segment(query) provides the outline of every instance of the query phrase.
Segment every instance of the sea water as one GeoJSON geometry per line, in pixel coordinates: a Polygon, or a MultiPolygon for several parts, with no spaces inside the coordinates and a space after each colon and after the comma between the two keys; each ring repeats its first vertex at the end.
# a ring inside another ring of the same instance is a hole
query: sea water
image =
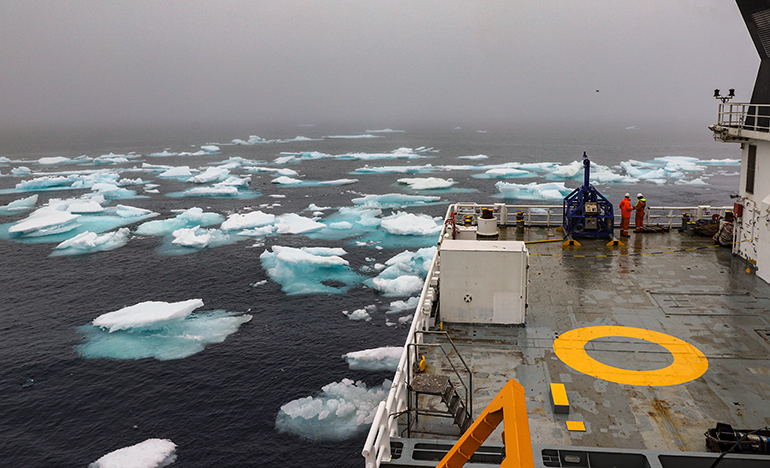
{"type": "Polygon", "coordinates": [[[707,129],[515,127],[375,128],[318,125],[263,128],[128,128],[18,131],[5,134],[0,145],[0,305],[0,387],[0,459],[4,466],[85,466],[112,452],[150,440],[164,440],[163,449],[176,445],[176,465],[188,467],[357,467],[371,412],[387,392],[392,366],[405,339],[415,301],[447,203],[457,201],[559,204],[562,194],[582,184],[581,157],[584,150],[592,161],[598,189],[616,203],[627,192],[643,192],[650,205],[730,205],[738,183],[738,146],[714,143],[707,129]],[[148,301],[173,303],[200,299],[204,305],[175,319],[110,331],[92,324],[100,316],[148,301]],[[43,206],[68,219],[38,232],[21,224],[43,206]]]}

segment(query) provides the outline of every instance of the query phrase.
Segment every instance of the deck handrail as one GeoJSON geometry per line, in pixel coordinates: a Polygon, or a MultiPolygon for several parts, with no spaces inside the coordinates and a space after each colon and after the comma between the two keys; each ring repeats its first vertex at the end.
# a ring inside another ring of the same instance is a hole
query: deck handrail
{"type": "Polygon", "coordinates": [[[718,125],[724,127],[733,128],[763,132],[770,132],[770,104],[762,104],[740,103],[723,103],[719,105],[718,118],[718,125]]]}

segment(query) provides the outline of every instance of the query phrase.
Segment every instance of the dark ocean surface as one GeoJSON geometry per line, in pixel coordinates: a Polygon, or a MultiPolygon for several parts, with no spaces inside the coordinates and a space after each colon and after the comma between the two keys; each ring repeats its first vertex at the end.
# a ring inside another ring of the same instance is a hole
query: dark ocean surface
{"type": "MultiPolygon", "coordinates": [[[[56,244],[0,241],[0,465],[12,467],[84,467],[109,452],[152,438],[166,438],[177,444],[177,467],[362,467],[360,452],[367,432],[363,426],[357,436],[340,441],[312,442],[300,436],[276,431],[275,420],[281,406],[295,399],[318,395],[324,385],[347,378],[374,387],[393,376],[389,371],[350,370],[342,355],[348,352],[403,344],[409,325],[386,326],[384,312],[388,302],[406,297],[386,297],[361,285],[338,295],[286,295],[261,266],[259,255],[272,245],[343,247],[355,272],[372,256],[380,263],[404,250],[351,245],[352,238],[339,241],[312,240],[299,234],[268,237],[264,246],[254,246],[254,239],[174,257],[157,252],[163,241],[157,237],[132,237],[128,244],[115,250],[76,256],[49,257],[56,244]],[[205,310],[222,310],[254,316],[224,341],[184,359],[160,361],[151,358],[135,360],[85,359],[75,349],[84,339],[77,329],[100,315],[143,301],[180,301],[203,298],[205,310]],[[374,304],[379,306],[369,322],[349,320],[343,313],[374,304]]],[[[219,144],[220,155],[139,158],[115,167],[125,177],[160,183],[160,192],[143,198],[111,201],[159,212],[158,220],[173,217],[172,211],[196,206],[225,215],[262,204],[281,203],[263,211],[277,214],[302,211],[310,205],[343,207],[362,194],[413,193],[395,181],[403,177],[453,178],[459,188],[477,190],[468,194],[439,193],[444,201],[500,202],[494,179],[472,178],[478,171],[456,171],[427,174],[348,174],[364,166],[499,164],[507,162],[570,162],[580,159],[584,151],[598,164],[613,166],[628,160],[648,161],[665,155],[711,159],[740,158],[739,146],[715,143],[707,129],[581,128],[496,129],[492,128],[398,128],[404,132],[372,133],[380,138],[338,138],[247,146],[224,145],[235,138],[247,140],[252,133],[269,140],[364,134],[367,128],[315,126],[263,129],[213,128],[209,127],[22,131],[1,135],[0,155],[15,162],[0,164],[0,191],[32,178],[8,176],[10,169],[25,165],[35,172],[76,171],[95,167],[74,165],[38,166],[35,161],[43,157],[138,153],[143,155],[164,150],[195,151],[203,144],[219,144]],[[251,188],[262,195],[256,199],[172,198],[164,195],[190,186],[175,180],[159,181],[141,170],[142,163],[198,167],[236,157],[271,162],[283,152],[318,151],[334,155],[352,153],[389,153],[400,148],[432,147],[439,151],[415,160],[384,159],[373,161],[322,159],[286,166],[313,180],[359,179],[352,185],[305,188],[281,187],[271,183],[274,174],[253,174],[251,188]],[[458,156],[489,155],[487,160],[458,160],[458,156]]],[[[709,168],[706,186],[640,183],[597,186],[616,204],[625,192],[644,192],[649,205],[732,205],[729,194],[737,192],[739,165],[709,168]]],[[[40,191],[37,208],[52,198],[78,197],[90,190],[40,191]]],[[[407,210],[442,217],[446,202],[407,210]]],[[[0,193],[0,206],[33,193],[0,193]]],[[[30,212],[0,218],[2,225],[24,219],[30,212]]],[[[515,183],[546,182],[546,179],[508,179],[515,183]]],[[[565,182],[571,189],[581,184],[582,178],[565,182]]]]}

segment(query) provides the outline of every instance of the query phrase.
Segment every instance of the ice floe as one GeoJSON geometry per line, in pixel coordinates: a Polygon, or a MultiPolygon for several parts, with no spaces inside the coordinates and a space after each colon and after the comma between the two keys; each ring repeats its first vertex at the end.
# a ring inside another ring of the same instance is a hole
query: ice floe
{"type": "Polygon", "coordinates": [[[36,194],[29,197],[22,198],[9,203],[8,205],[2,206],[0,208],[0,215],[10,215],[32,210],[35,206],[38,200],[38,195],[36,194]]]}
{"type": "Polygon", "coordinates": [[[209,212],[204,212],[202,208],[197,207],[193,207],[178,213],[174,218],[146,222],[137,227],[136,232],[139,235],[166,236],[179,229],[203,226],[210,226],[222,223],[225,217],[220,214],[209,212]]]}
{"type": "Polygon", "coordinates": [[[228,176],[230,172],[228,169],[221,167],[209,167],[202,173],[189,178],[187,182],[191,183],[200,184],[207,184],[224,180],[228,176]]]}
{"type": "Polygon", "coordinates": [[[97,252],[113,250],[128,244],[130,232],[128,228],[122,228],[116,231],[103,234],[99,234],[90,231],[86,231],[59,244],[50,256],[78,255],[97,252]]]}
{"type": "Polygon", "coordinates": [[[381,219],[381,227],[390,234],[399,235],[412,235],[421,236],[438,234],[442,229],[443,223],[440,217],[436,218],[423,214],[417,214],[402,212],[398,212],[381,219]]]}
{"type": "Polygon", "coordinates": [[[261,211],[256,211],[244,214],[239,214],[237,213],[229,215],[227,219],[221,224],[220,228],[223,230],[234,231],[262,227],[273,224],[275,222],[276,216],[272,214],[268,214],[261,211]]]}
{"type": "Polygon", "coordinates": [[[434,196],[408,195],[398,194],[384,194],[382,195],[367,195],[352,199],[354,204],[372,208],[395,208],[411,206],[418,206],[439,203],[442,197],[434,196]]]}
{"type": "Polygon", "coordinates": [[[347,361],[350,369],[361,369],[374,371],[385,370],[395,371],[397,367],[404,348],[389,346],[347,353],[341,356],[347,361]]]}
{"type": "Polygon", "coordinates": [[[457,183],[451,179],[445,179],[430,177],[428,178],[404,178],[398,179],[398,183],[406,185],[413,190],[431,190],[449,188],[457,183]]]}
{"type": "Polygon", "coordinates": [[[333,382],[323,387],[319,395],[297,399],[283,405],[276,418],[276,429],[281,432],[290,433],[312,441],[337,441],[347,439],[362,433],[370,426],[380,402],[385,399],[392,383],[389,379],[381,385],[369,389],[364,382],[355,382],[349,379],[344,379],[340,382],[333,382]]]}
{"type": "Polygon", "coordinates": [[[201,299],[193,299],[174,303],[154,301],[147,301],[123,308],[119,310],[101,315],[92,321],[92,325],[106,329],[111,333],[120,330],[142,327],[155,326],[161,326],[167,322],[182,320],[196,309],[202,307],[204,303],[201,299]]]}
{"type": "Polygon", "coordinates": [[[368,280],[364,283],[387,296],[408,296],[420,291],[423,285],[423,280],[430,266],[437,247],[426,247],[413,252],[408,250],[400,253],[385,262],[386,268],[376,277],[368,280]]]}
{"type": "Polygon", "coordinates": [[[272,251],[267,249],[259,256],[262,266],[272,280],[280,284],[284,292],[291,295],[298,294],[334,294],[345,293],[349,289],[363,281],[364,277],[352,271],[347,260],[342,258],[346,251],[340,248],[309,247],[299,248],[279,246],[273,246],[272,251]]]}
{"type": "Polygon", "coordinates": [[[535,182],[527,184],[519,184],[503,182],[497,182],[495,185],[500,193],[500,197],[507,199],[532,200],[561,200],[573,190],[566,187],[563,182],[556,182],[539,184],[535,182]]]}
{"type": "Polygon", "coordinates": [[[405,301],[403,300],[399,300],[390,302],[388,310],[387,309],[386,314],[393,314],[407,312],[413,312],[416,308],[419,303],[419,296],[414,296],[405,301]]]}
{"type": "Polygon", "coordinates": [[[271,180],[272,183],[287,187],[306,187],[329,186],[350,185],[358,182],[358,179],[340,179],[324,181],[312,180],[306,180],[285,176],[281,176],[271,180]]]}
{"type": "Polygon", "coordinates": [[[105,455],[88,465],[88,468],[160,468],[165,467],[175,462],[177,457],[175,451],[177,446],[171,440],[153,438],[134,445],[116,450],[105,455]]]}
{"type": "Polygon", "coordinates": [[[219,310],[191,314],[194,310],[202,306],[203,302],[199,298],[175,303],[147,301],[99,316],[91,324],[83,326],[78,329],[84,336],[86,342],[77,347],[77,351],[86,358],[139,359],[151,357],[160,360],[181,359],[202,351],[208,344],[221,343],[230,335],[236,332],[241,325],[251,320],[252,315],[239,315],[219,310]]]}

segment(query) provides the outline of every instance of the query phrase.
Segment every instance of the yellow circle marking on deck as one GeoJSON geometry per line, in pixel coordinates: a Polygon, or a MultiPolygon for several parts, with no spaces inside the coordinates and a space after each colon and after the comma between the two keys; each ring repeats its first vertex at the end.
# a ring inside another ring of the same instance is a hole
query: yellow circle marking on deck
{"type": "Polygon", "coordinates": [[[705,373],[708,368],[708,360],[702,352],[692,345],[682,340],[666,334],[646,329],[620,326],[597,326],[575,329],[562,334],[554,341],[554,352],[568,366],[578,371],[600,379],[622,384],[646,386],[668,386],[682,384],[696,379],[705,373]],[[674,356],[674,362],[663,369],[645,371],[629,370],[606,365],[589,356],[584,347],[592,340],[606,337],[629,337],[655,343],[667,349],[674,356]]]}

